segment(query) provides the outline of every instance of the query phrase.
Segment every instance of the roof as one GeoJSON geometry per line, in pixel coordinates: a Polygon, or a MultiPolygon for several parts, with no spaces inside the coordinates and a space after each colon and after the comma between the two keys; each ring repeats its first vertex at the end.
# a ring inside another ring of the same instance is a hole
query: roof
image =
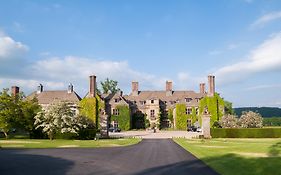
{"type": "Polygon", "coordinates": [[[127,100],[136,100],[136,101],[154,99],[159,99],[163,101],[174,101],[181,100],[187,98],[193,98],[193,99],[197,98],[201,98],[205,96],[207,94],[201,93],[197,93],[193,91],[172,91],[172,95],[171,96],[167,96],[166,93],[166,91],[139,91],[138,96],[134,96],[131,94],[125,98],[129,99],[127,100]]]}
{"type": "Polygon", "coordinates": [[[69,94],[67,90],[63,90],[59,91],[44,91],[38,94],[35,92],[34,92],[28,96],[27,95],[27,99],[31,99],[35,97],[38,99],[38,103],[41,104],[49,104],[55,101],[56,100],[63,101],[67,101],[77,103],[81,100],[81,97],[75,92],[74,91],[70,93],[69,94]]]}

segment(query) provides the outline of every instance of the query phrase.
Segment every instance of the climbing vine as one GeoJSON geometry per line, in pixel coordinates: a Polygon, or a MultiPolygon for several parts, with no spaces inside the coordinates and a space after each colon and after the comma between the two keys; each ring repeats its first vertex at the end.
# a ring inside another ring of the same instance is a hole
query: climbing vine
{"type": "Polygon", "coordinates": [[[186,114],[186,108],[187,108],[185,104],[177,104],[176,107],[176,129],[182,130],[186,130],[187,128],[187,120],[190,119],[193,125],[198,119],[198,116],[196,115],[196,111],[195,107],[192,107],[192,113],[190,114],[186,114]]]}
{"type": "Polygon", "coordinates": [[[99,111],[105,107],[105,105],[101,98],[97,95],[96,97],[92,98],[85,98],[80,101],[79,105],[80,109],[80,113],[81,115],[89,118],[94,122],[96,127],[99,128],[99,111]]]}
{"type": "Polygon", "coordinates": [[[210,123],[212,127],[214,123],[220,120],[223,115],[224,104],[224,100],[218,95],[220,94],[214,93],[216,94],[212,97],[209,97],[207,96],[200,100],[199,109],[200,114],[204,114],[203,113],[206,106],[208,110],[210,115],[210,123]]]}
{"type": "Polygon", "coordinates": [[[111,121],[117,121],[120,129],[125,131],[130,129],[130,111],[128,106],[124,105],[120,105],[116,106],[116,109],[120,110],[119,111],[119,115],[112,115],[111,117],[111,121]]]}

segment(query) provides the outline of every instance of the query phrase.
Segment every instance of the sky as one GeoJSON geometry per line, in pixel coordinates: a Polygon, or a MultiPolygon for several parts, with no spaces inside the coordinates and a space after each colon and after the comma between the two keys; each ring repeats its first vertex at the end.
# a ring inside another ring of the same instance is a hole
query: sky
{"type": "Polygon", "coordinates": [[[131,81],[139,81],[139,90],[165,90],[165,80],[173,80],[173,90],[190,90],[199,91],[199,83],[203,82],[207,83],[207,76],[211,74],[216,76],[216,91],[226,100],[232,102],[234,107],[262,106],[281,107],[281,0],[200,0],[196,1],[176,0],[85,0],[81,1],[69,0],[52,1],[34,0],[7,0],[0,3],[0,89],[9,88],[15,84],[27,95],[36,90],[39,83],[43,84],[45,90],[62,90],[67,89],[68,84],[72,83],[76,92],[82,97],[88,92],[89,75],[96,74],[98,83],[108,78],[118,81],[118,85],[127,94],[131,93],[131,81]]]}

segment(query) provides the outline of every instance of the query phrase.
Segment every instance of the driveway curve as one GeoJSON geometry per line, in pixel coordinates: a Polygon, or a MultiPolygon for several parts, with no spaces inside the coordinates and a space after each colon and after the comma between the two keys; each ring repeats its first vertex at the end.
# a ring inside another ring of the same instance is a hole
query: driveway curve
{"type": "Polygon", "coordinates": [[[175,174],[179,175],[184,174],[197,175],[215,175],[217,173],[195,157],[175,143],[170,139],[144,139],[138,144],[125,147],[103,148],[86,148],[44,149],[4,149],[0,150],[0,174],[38,174],[43,175],[52,174],[89,174],[108,175],[115,174],[119,175],[130,174],[134,174],[138,175],[145,174],[175,174]]]}

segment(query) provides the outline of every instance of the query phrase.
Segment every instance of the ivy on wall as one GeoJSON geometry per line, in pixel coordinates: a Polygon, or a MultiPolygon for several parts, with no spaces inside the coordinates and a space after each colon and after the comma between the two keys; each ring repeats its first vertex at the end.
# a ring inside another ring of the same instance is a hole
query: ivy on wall
{"type": "MultiPolygon", "coordinates": [[[[214,127],[214,123],[220,120],[223,115],[224,111],[224,100],[218,95],[220,94],[215,93],[214,97],[209,97],[207,96],[200,100],[199,106],[199,110],[200,114],[203,114],[205,107],[207,107],[210,115],[210,125],[214,127]]],[[[200,122],[201,124],[201,119],[200,122]]]]}
{"type": "Polygon", "coordinates": [[[89,118],[94,122],[97,128],[99,128],[99,113],[100,109],[104,109],[105,105],[102,99],[97,95],[95,98],[85,98],[81,100],[79,104],[80,110],[80,114],[89,118]]]}
{"type": "Polygon", "coordinates": [[[119,111],[119,115],[112,115],[111,117],[111,121],[117,121],[120,129],[124,131],[129,130],[130,128],[130,111],[128,106],[124,105],[119,105],[115,107],[117,108],[116,109],[120,110],[119,111]]]}
{"type": "Polygon", "coordinates": [[[190,114],[186,114],[186,108],[187,108],[185,104],[177,104],[176,107],[176,129],[183,130],[187,130],[187,120],[190,119],[193,125],[198,119],[198,115],[196,115],[196,111],[195,107],[192,107],[192,113],[190,114]]]}

